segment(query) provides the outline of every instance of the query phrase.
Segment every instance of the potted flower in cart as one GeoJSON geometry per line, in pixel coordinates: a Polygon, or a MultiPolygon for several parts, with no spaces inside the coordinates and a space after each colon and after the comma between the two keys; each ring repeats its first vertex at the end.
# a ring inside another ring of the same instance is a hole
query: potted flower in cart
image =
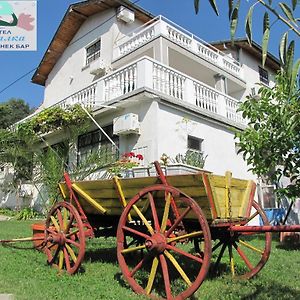
{"type": "Polygon", "coordinates": [[[111,165],[108,169],[109,174],[120,177],[133,177],[132,173],[133,168],[137,167],[139,166],[141,161],[145,158],[140,154],[136,154],[133,152],[126,152],[121,155],[121,158],[117,161],[111,164],[111,165]]]}

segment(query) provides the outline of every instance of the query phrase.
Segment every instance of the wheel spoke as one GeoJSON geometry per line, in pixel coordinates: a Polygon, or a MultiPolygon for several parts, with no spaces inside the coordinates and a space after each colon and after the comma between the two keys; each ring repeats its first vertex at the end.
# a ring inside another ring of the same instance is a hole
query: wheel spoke
{"type": "Polygon", "coordinates": [[[161,231],[160,230],[160,226],[158,218],[156,209],[155,204],[153,197],[153,196],[149,191],[148,193],[148,197],[150,204],[153,218],[154,222],[154,227],[157,232],[161,231]]]}
{"type": "Polygon", "coordinates": [[[166,234],[165,234],[167,238],[174,230],[175,230],[178,225],[188,213],[191,209],[191,207],[188,207],[175,221],[173,225],[169,228],[166,234]]]}
{"type": "Polygon", "coordinates": [[[195,232],[194,232],[186,234],[183,235],[170,238],[167,239],[167,243],[169,243],[184,239],[192,238],[197,237],[203,235],[203,231],[197,231],[195,232]]]}
{"type": "Polygon", "coordinates": [[[171,245],[167,245],[166,248],[169,250],[171,250],[180,254],[187,257],[200,263],[204,262],[203,261],[203,259],[201,259],[201,258],[184,251],[178,248],[171,245]]]}
{"type": "Polygon", "coordinates": [[[216,271],[223,256],[227,245],[228,244],[224,243],[219,253],[218,257],[214,266],[214,271],[216,271]]]}
{"type": "Polygon", "coordinates": [[[134,229],[127,226],[123,226],[123,230],[128,231],[134,234],[144,238],[147,239],[148,239],[151,237],[147,235],[134,229]]]}
{"type": "Polygon", "coordinates": [[[60,232],[60,228],[57,222],[57,221],[54,216],[51,215],[50,217],[53,224],[57,232],[60,232]]]}
{"type": "Polygon", "coordinates": [[[137,250],[145,249],[146,247],[145,245],[141,245],[139,246],[134,247],[125,249],[124,248],[121,252],[122,254],[126,254],[132,252],[139,251],[137,250]]]}
{"type": "Polygon", "coordinates": [[[168,219],[169,215],[170,204],[171,200],[171,195],[169,191],[166,198],[165,209],[164,207],[164,212],[162,220],[161,229],[161,233],[164,233],[166,229],[168,219]]]}
{"type": "Polygon", "coordinates": [[[248,223],[258,215],[259,215],[259,212],[257,211],[252,215],[250,216],[247,223],[248,223]]]}
{"type": "Polygon", "coordinates": [[[58,248],[56,249],[54,254],[50,260],[50,262],[48,259],[48,263],[50,264],[53,264],[55,261],[59,253],[60,249],[60,247],[56,247],[58,248]]]}
{"type": "Polygon", "coordinates": [[[71,244],[77,248],[80,248],[80,244],[79,243],[74,241],[70,239],[66,239],[66,242],[70,244],[71,244]]]}
{"type": "Polygon", "coordinates": [[[70,229],[74,220],[74,216],[72,215],[70,215],[70,219],[66,227],[65,228],[64,232],[66,235],[67,231],[68,233],[70,229]]]}
{"type": "Polygon", "coordinates": [[[64,246],[63,250],[65,261],[65,263],[67,271],[69,271],[71,268],[69,255],[65,247],[64,246]]]}
{"type": "Polygon", "coordinates": [[[147,295],[149,295],[151,292],[155,277],[157,271],[158,263],[159,262],[157,257],[154,257],[152,264],[152,265],[148,281],[147,285],[145,289],[147,295]]]}
{"type": "Polygon", "coordinates": [[[74,231],[70,232],[70,233],[65,235],[66,238],[68,238],[73,235],[78,233],[79,231],[79,229],[75,229],[74,231]]]}
{"type": "Polygon", "coordinates": [[[168,299],[172,299],[172,296],[170,282],[168,268],[166,260],[163,254],[160,254],[159,256],[162,270],[164,282],[166,294],[166,298],[168,299]]]}
{"type": "Polygon", "coordinates": [[[166,249],[164,252],[165,255],[171,262],[183,279],[187,284],[189,286],[193,285],[192,284],[191,282],[184,271],[178,263],[172,254],[170,254],[166,249]]]}
{"type": "Polygon", "coordinates": [[[233,278],[235,275],[235,268],[233,254],[232,249],[232,245],[230,244],[229,243],[228,247],[230,262],[230,267],[233,278]]]}
{"type": "Polygon", "coordinates": [[[71,247],[67,244],[65,244],[66,248],[68,251],[73,261],[76,262],[77,260],[77,259],[76,255],[71,247]]]}
{"type": "Polygon", "coordinates": [[[264,254],[264,251],[261,250],[253,246],[248,243],[245,242],[241,240],[237,241],[242,245],[258,253],[263,254],[264,254]]]}
{"type": "Polygon", "coordinates": [[[130,277],[133,277],[138,270],[140,269],[147,259],[148,257],[149,256],[145,257],[134,267],[130,273],[130,277]]]}
{"type": "Polygon", "coordinates": [[[68,212],[66,208],[63,208],[63,222],[65,230],[67,227],[68,216],[68,212]]]}
{"type": "Polygon", "coordinates": [[[135,211],[143,222],[144,224],[147,228],[150,234],[153,234],[154,232],[153,228],[152,227],[149,223],[148,221],[136,205],[131,206],[133,207],[135,211]]]}
{"type": "Polygon", "coordinates": [[[62,270],[63,267],[64,255],[62,250],[60,250],[59,253],[59,263],[58,264],[59,270],[62,270]]]}
{"type": "Polygon", "coordinates": [[[52,228],[46,228],[46,231],[53,235],[54,234],[56,234],[58,232],[56,231],[52,228]]]}
{"type": "Polygon", "coordinates": [[[60,229],[61,230],[63,230],[64,229],[63,218],[60,210],[58,208],[57,212],[57,216],[58,222],[60,229]]]}
{"type": "Polygon", "coordinates": [[[250,270],[254,269],[253,268],[252,264],[251,263],[248,259],[244,252],[240,249],[236,243],[234,243],[234,246],[236,250],[245,263],[249,269],[250,270]]]}
{"type": "Polygon", "coordinates": [[[223,243],[224,242],[220,241],[212,248],[212,252],[213,252],[219,248],[223,243]]]}

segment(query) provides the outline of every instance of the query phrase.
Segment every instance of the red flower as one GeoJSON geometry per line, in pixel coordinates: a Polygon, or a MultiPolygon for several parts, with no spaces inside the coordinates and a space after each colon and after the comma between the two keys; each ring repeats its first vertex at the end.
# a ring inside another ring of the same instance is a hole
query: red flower
{"type": "Polygon", "coordinates": [[[133,152],[129,152],[129,156],[130,158],[135,157],[135,153],[133,152]]]}
{"type": "Polygon", "coordinates": [[[144,159],[143,156],[144,155],[138,154],[135,156],[138,160],[143,160],[144,159]]]}

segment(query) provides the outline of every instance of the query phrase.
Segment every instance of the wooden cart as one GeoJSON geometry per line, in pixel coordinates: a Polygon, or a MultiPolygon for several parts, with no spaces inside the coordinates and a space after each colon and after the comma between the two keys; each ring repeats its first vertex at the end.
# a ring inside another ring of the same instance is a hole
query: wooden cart
{"type": "Polygon", "coordinates": [[[42,228],[34,227],[34,242],[40,246],[46,254],[49,265],[72,274],[78,270],[84,258],[86,239],[101,236],[117,236],[117,255],[119,264],[124,277],[135,292],[146,295],[154,299],[185,299],[192,295],[199,287],[205,278],[210,268],[216,270],[221,266],[226,268],[227,263],[232,275],[241,278],[250,278],[260,271],[269,258],[271,246],[271,231],[300,231],[299,226],[270,226],[265,214],[258,204],[253,200],[256,186],[253,181],[232,178],[228,171],[224,177],[204,172],[186,175],[164,176],[159,164],[155,162],[157,176],[150,177],[102,180],[72,182],[66,173],[64,182],[59,185],[64,201],[57,203],[50,211],[42,228]],[[262,226],[251,226],[251,222],[259,216],[262,226]],[[257,233],[261,236],[260,245],[252,244],[257,233]]]}

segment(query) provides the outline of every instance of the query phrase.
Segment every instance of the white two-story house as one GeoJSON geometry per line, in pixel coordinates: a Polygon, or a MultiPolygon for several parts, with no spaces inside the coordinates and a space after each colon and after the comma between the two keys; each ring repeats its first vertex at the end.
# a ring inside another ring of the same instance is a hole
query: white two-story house
{"type": "MultiPolygon", "coordinates": [[[[41,109],[56,105],[64,106],[79,103],[90,108],[95,119],[120,148],[120,153],[134,151],[143,155],[145,165],[159,159],[163,153],[173,158],[179,153],[183,154],[189,149],[203,152],[206,158],[204,168],[219,175],[230,169],[235,177],[256,179],[249,171],[241,155],[237,154],[235,130],[245,128],[246,124],[237,108],[247,95],[257,93],[257,83],[272,85],[275,73],[279,68],[279,61],[269,53],[264,68],[261,64],[261,47],[253,42],[252,48],[245,39],[237,40],[233,47],[230,41],[222,41],[210,44],[178,25],[162,16],[155,16],[128,1],[106,0],[91,0],[74,4],[69,7],[39,65],[31,81],[45,87],[44,100],[41,109]]],[[[78,139],[76,159],[79,161],[93,147],[99,148],[103,142],[108,143],[96,126],[78,139]]],[[[62,140],[61,134],[53,134],[47,138],[50,144],[56,144],[62,140]]]]}

